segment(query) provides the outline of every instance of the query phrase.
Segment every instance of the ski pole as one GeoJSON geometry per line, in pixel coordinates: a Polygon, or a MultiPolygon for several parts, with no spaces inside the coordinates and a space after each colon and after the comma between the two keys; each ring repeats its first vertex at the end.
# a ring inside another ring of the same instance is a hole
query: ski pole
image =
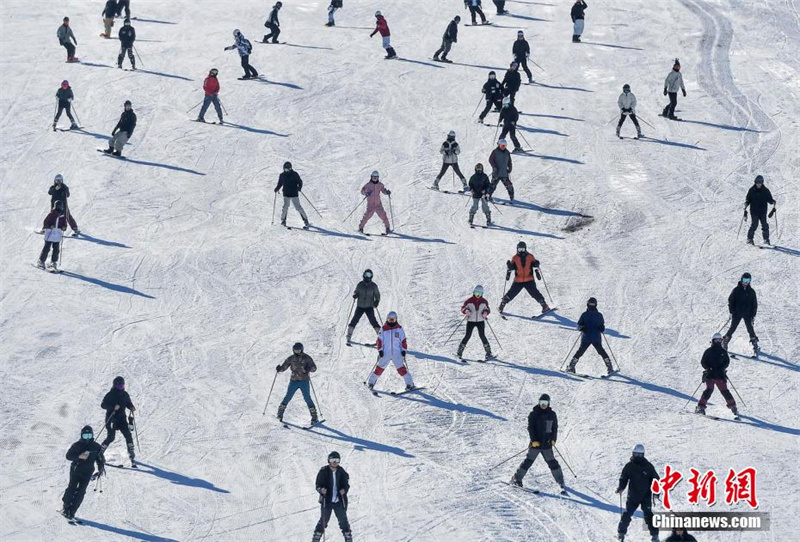
{"type": "Polygon", "coordinates": [[[736,394],[742,404],[742,405],[746,407],[746,405],[738,391],[736,389],[729,377],[728,378],[728,382],[736,394]]]}
{"type": "Polygon", "coordinates": [[[76,109],[74,105],[71,106],[72,111],[74,114],[79,126],[82,126],[79,116],[76,109]]]}
{"type": "Polygon", "coordinates": [[[354,297],[350,308],[348,312],[346,328],[345,329],[345,334],[347,333],[347,329],[349,326],[349,324],[354,307],[356,302],[356,298],[354,297]]]}
{"type": "Polygon", "coordinates": [[[139,60],[140,64],[144,67],[144,64],[137,50],[134,44],[133,46],[134,52],[135,52],[137,57],[139,60]]]}
{"type": "MultiPolygon", "coordinates": [[[[520,136],[528,147],[532,150],[532,147],[525,137],[521,130],[519,133],[520,136]]],[[[516,128],[514,131],[516,132],[516,128]]]]}
{"type": "Polygon", "coordinates": [[[489,201],[495,208],[499,215],[500,214],[504,214],[491,198],[489,201]]]}
{"type": "Polygon", "coordinates": [[[513,455],[507,459],[496,465],[487,469],[487,472],[493,470],[498,467],[504,464],[514,458],[526,452],[527,452],[528,448],[526,445],[526,448],[519,452],[513,455]]]}
{"type": "Polygon", "coordinates": [[[741,231],[742,226],[746,218],[747,214],[747,212],[745,208],[739,228],[737,231],[737,240],[739,236],[741,231]]]}
{"type": "Polygon", "coordinates": [[[504,349],[492,327],[491,324],[488,319],[484,321],[488,324],[488,326],[498,345],[503,352],[505,350],[504,349]]]}
{"type": "Polygon", "coordinates": [[[99,439],[99,438],[106,429],[107,426],[110,420],[113,415],[113,410],[108,416],[99,433],[95,436],[95,440],[99,439]]]}
{"type": "Polygon", "coordinates": [[[621,511],[625,510],[622,508],[622,493],[620,492],[617,494],[619,495],[620,505],[620,511],[621,511]]]}
{"type": "Polygon", "coordinates": [[[270,398],[278,375],[278,373],[276,370],[275,376],[272,383],[264,409],[261,416],[265,415],[268,404],[270,398]]]}
{"type": "Polygon", "coordinates": [[[229,115],[226,108],[225,107],[222,101],[217,98],[220,104],[220,105],[226,116],[230,116],[229,115]]]}
{"type": "Polygon", "coordinates": [[[367,196],[364,196],[357,206],[352,210],[342,222],[342,223],[346,222],[364,201],[366,200],[367,196]]]}
{"type": "Polygon", "coordinates": [[[635,117],[639,120],[641,120],[650,127],[654,129],[655,131],[655,127],[647,121],[641,117],[639,116],[635,117]]]}
{"type": "Polygon", "coordinates": [[[777,210],[774,206],[773,209],[770,214],[774,215],[775,221],[775,237],[778,238],[780,237],[778,231],[778,225],[777,210]]]}
{"type": "Polygon", "coordinates": [[[271,224],[274,225],[274,223],[276,204],[277,192],[274,192],[273,205],[272,215],[272,219],[271,224]]]}
{"type": "Polygon", "coordinates": [[[393,214],[392,203],[392,199],[390,195],[388,196],[390,209],[390,214],[392,229],[393,231],[395,228],[393,214]]]}
{"type": "Polygon", "coordinates": [[[553,447],[564,462],[567,466],[570,471],[576,479],[578,478],[577,474],[574,471],[569,464],[564,456],[556,446],[554,445],[553,447]]]}
{"type": "Polygon", "coordinates": [[[510,270],[506,275],[505,283],[504,284],[503,295],[501,299],[501,303],[502,302],[502,298],[505,298],[506,293],[507,289],[507,284],[509,280],[510,276],[510,270]]]}
{"type": "Polygon", "coordinates": [[[133,420],[135,439],[136,437],[136,442],[137,450],[141,451],[138,435],[138,424],[135,419],[135,411],[131,411],[131,416],[133,420]]]}
{"type": "Polygon", "coordinates": [[[501,120],[498,120],[498,122],[496,126],[496,130],[494,136],[494,142],[498,141],[497,135],[498,135],[499,128],[501,123],[501,120]]]}
{"type": "Polygon", "coordinates": [[[322,216],[320,212],[318,210],[302,191],[300,193],[306,200],[309,204],[320,217],[321,219],[322,217],[322,216]]]}
{"type": "Polygon", "coordinates": [[[364,381],[364,385],[365,383],[366,385],[369,378],[375,370],[380,360],[380,356],[379,352],[376,356],[376,361],[371,370],[370,369],[370,374],[368,375],[367,380],[364,381]]]}
{"type": "Polygon", "coordinates": [[[201,105],[204,101],[203,99],[202,101],[197,104],[186,111],[187,114],[193,110],[194,109],[201,105]]]}
{"type": "Polygon", "coordinates": [[[606,336],[603,332],[603,336],[606,342],[606,344],[613,359],[617,366],[617,371],[620,371],[621,369],[614,353],[610,346],[609,342],[606,336]]]}
{"type": "Polygon", "coordinates": [[[481,96],[477,105],[472,115],[473,116],[477,113],[478,109],[483,101],[485,97],[481,96]]]}
{"type": "Polygon", "coordinates": [[[559,368],[561,371],[569,358],[570,355],[577,344],[578,340],[580,339],[582,335],[579,335],[576,339],[575,341],[568,351],[568,353],[564,360],[559,368]]]}
{"type": "Polygon", "coordinates": [[[321,419],[324,417],[322,411],[321,407],[321,403],[319,401],[313,385],[313,381],[309,378],[309,380],[310,386],[316,402],[318,413],[319,411],[319,418],[321,419]]]}
{"type": "Polygon", "coordinates": [[[608,121],[604,124],[604,126],[608,125],[610,123],[614,120],[618,118],[616,114],[614,117],[613,117],[608,121]]]}
{"type": "Polygon", "coordinates": [[[551,303],[555,303],[554,302],[547,286],[545,278],[541,268],[538,268],[539,273],[542,279],[542,282],[551,301],[551,303]]]}
{"type": "Polygon", "coordinates": [[[728,319],[725,322],[719,329],[717,333],[721,332],[728,324],[731,320],[731,316],[729,315],[728,319]]]}
{"type": "Polygon", "coordinates": [[[444,342],[445,344],[449,342],[450,340],[458,330],[459,329],[461,324],[467,319],[467,315],[465,315],[457,324],[454,328],[452,333],[451,334],[444,342]]]}
{"type": "Polygon", "coordinates": [[[456,187],[455,180],[455,172],[454,168],[451,167],[452,181],[453,186],[456,187]]]}
{"type": "Polygon", "coordinates": [[[529,61],[534,65],[539,68],[542,72],[545,72],[544,68],[543,68],[537,63],[529,57],[528,56],[528,61],[529,61]]]}
{"type": "Polygon", "coordinates": [[[684,410],[694,398],[694,396],[703,384],[703,381],[701,381],[701,382],[697,387],[692,394],[692,395],[689,400],[687,400],[686,404],[683,406],[681,410],[684,410]]]}
{"type": "Polygon", "coordinates": [[[59,101],[57,97],[55,100],[55,105],[53,119],[54,117],[54,123],[56,122],[56,118],[58,107],[58,105],[59,101]]]}

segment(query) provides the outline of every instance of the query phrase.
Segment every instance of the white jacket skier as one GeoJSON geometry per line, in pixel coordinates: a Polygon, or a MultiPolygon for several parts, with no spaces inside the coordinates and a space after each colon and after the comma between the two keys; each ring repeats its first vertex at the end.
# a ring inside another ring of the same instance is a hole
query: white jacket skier
{"type": "Polygon", "coordinates": [[[405,363],[405,359],[407,348],[406,334],[398,322],[396,313],[392,311],[387,314],[387,319],[378,335],[376,346],[379,358],[375,368],[368,380],[368,385],[371,390],[389,363],[393,362],[398,372],[404,379],[407,389],[412,389],[414,385],[412,378],[405,363]]]}
{"type": "Polygon", "coordinates": [[[665,90],[669,93],[677,93],[679,90],[685,92],[685,88],[681,72],[676,70],[672,70],[668,75],[665,80],[665,90]]]}
{"type": "Polygon", "coordinates": [[[623,91],[620,95],[618,99],[618,105],[622,113],[625,114],[636,113],[637,100],[635,96],[632,92],[625,92],[623,91]]]}

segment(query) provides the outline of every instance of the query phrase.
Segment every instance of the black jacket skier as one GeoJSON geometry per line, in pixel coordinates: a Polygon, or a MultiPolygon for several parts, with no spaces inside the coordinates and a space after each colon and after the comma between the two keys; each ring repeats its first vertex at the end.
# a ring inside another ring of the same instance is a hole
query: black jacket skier
{"type": "Polygon", "coordinates": [[[78,128],[72,115],[71,104],[74,98],[74,94],[69,84],[68,80],[63,80],[61,85],[56,93],[57,105],[57,110],[54,118],[53,129],[55,130],[62,112],[66,111],[67,116],[71,122],[70,130],[78,128]]]}
{"type": "Polygon", "coordinates": [[[61,105],[67,107],[70,102],[74,99],[74,95],[73,91],[69,85],[67,84],[66,88],[62,86],[57,90],[56,97],[59,102],[60,107],[61,105]]]}
{"type": "Polygon", "coordinates": [[[123,8],[125,12],[125,19],[131,19],[130,8],[130,0],[117,0],[117,5],[116,16],[119,17],[122,15],[123,8]]]}
{"type": "Polygon", "coordinates": [[[490,71],[489,74],[488,79],[482,88],[482,92],[485,96],[486,103],[485,107],[479,116],[479,121],[481,124],[493,105],[496,111],[500,109],[503,97],[503,85],[496,79],[496,75],[494,71],[490,71]]]}
{"type": "Polygon", "coordinates": [[[602,337],[605,330],[604,319],[603,315],[598,311],[596,298],[592,297],[587,300],[587,309],[581,316],[578,321],[578,329],[581,333],[581,342],[578,349],[575,353],[566,370],[569,373],[575,373],[576,365],[581,357],[591,345],[602,358],[606,366],[608,374],[611,375],[614,371],[613,366],[608,354],[602,346],[602,337]]]}
{"type": "Polygon", "coordinates": [[[101,408],[106,411],[106,421],[107,435],[102,444],[102,449],[105,450],[115,439],[117,429],[122,433],[125,439],[130,460],[134,468],[135,451],[133,439],[129,425],[133,423],[134,419],[131,413],[131,417],[126,417],[126,409],[132,413],[136,410],[132,402],[128,393],[124,390],[125,382],[123,377],[118,376],[114,379],[112,388],[104,397],[101,403],[101,408]]]}
{"type": "Polygon", "coordinates": [[[120,29],[118,35],[121,46],[125,48],[132,48],[134,43],[136,39],[136,35],[135,28],[130,25],[129,19],[126,19],[124,25],[120,29]]]}
{"type": "Polygon", "coordinates": [[[345,542],[353,542],[351,529],[347,516],[349,484],[349,475],[340,465],[341,458],[339,452],[333,451],[328,456],[328,465],[321,468],[317,475],[315,484],[321,506],[321,516],[313,534],[312,542],[320,542],[330,519],[332,513],[335,513],[340,528],[343,534],[345,542]]]}
{"type": "Polygon", "coordinates": [[[621,494],[627,487],[628,491],[625,508],[618,526],[618,533],[622,538],[626,533],[632,517],[636,509],[641,506],[645,521],[652,537],[658,537],[659,530],[653,526],[652,521],[653,516],[652,507],[652,494],[651,485],[653,480],[660,479],[655,467],[644,457],[644,445],[637,444],[630,460],[622,470],[616,492],[621,494]]]}
{"type": "Polygon", "coordinates": [[[268,19],[265,23],[265,27],[269,28],[269,34],[264,36],[262,42],[267,43],[271,39],[272,43],[278,43],[278,37],[281,33],[278,13],[282,6],[282,2],[277,2],[274,6],[269,15],[268,19]]]}
{"type": "Polygon", "coordinates": [[[747,208],[749,207],[751,215],[751,224],[747,234],[747,240],[748,244],[753,244],[754,235],[759,223],[761,223],[762,231],[762,236],[766,244],[770,245],[768,217],[775,213],[775,208],[768,216],[767,212],[769,204],[775,205],[776,203],[770,191],[764,184],[763,176],[759,175],[754,179],[754,184],[748,191],[745,202],[744,218],[747,219],[747,208]]]}
{"type": "Polygon", "coordinates": [[[99,475],[104,473],[105,462],[101,446],[94,439],[94,433],[92,427],[87,425],[82,428],[80,440],[72,444],[66,454],[66,459],[72,462],[70,473],[69,484],[62,497],[63,507],[63,515],[72,521],[83,500],[86,489],[94,473],[96,463],[99,475]]]}
{"type": "Polygon", "coordinates": [[[512,53],[516,61],[520,62],[528,57],[530,53],[530,47],[528,42],[523,37],[516,40],[512,48],[512,53]]]}
{"type": "Polygon", "coordinates": [[[470,177],[468,185],[473,198],[480,198],[491,193],[491,180],[482,170],[477,171],[470,177]]]}
{"type": "Polygon", "coordinates": [[[579,19],[584,19],[585,15],[584,13],[588,6],[585,1],[580,1],[582,2],[577,2],[572,6],[571,11],[571,18],[573,22],[579,19]]]}
{"type": "Polygon", "coordinates": [[[361,276],[363,280],[358,283],[353,293],[353,299],[355,300],[356,306],[353,316],[348,325],[346,341],[349,345],[356,326],[363,315],[366,315],[371,325],[377,334],[380,330],[380,325],[375,316],[375,310],[378,306],[380,301],[380,292],[377,284],[373,282],[373,273],[371,269],[366,269],[361,276]]]}
{"type": "Polygon", "coordinates": [[[460,16],[456,16],[448,25],[442,39],[442,46],[433,54],[433,59],[439,62],[441,54],[441,61],[446,62],[450,62],[447,58],[453,43],[457,43],[458,25],[460,21],[460,16]]]}
{"type": "Polygon", "coordinates": [[[521,77],[518,70],[518,62],[512,62],[510,67],[505,74],[502,84],[503,86],[504,95],[510,97],[512,106],[515,102],[515,95],[518,91],[521,85],[521,77]]]}
{"type": "MultiPolygon", "coordinates": [[[[499,121],[502,122],[504,128],[511,130],[511,128],[515,128],[517,123],[519,119],[519,112],[512,103],[507,107],[503,107],[499,115],[499,121]]],[[[501,138],[505,137],[505,132],[499,137],[501,138]]]]}
{"type": "Polygon", "coordinates": [[[128,110],[126,109],[121,115],[119,120],[112,132],[112,137],[116,132],[121,131],[127,133],[128,138],[132,137],[137,121],[137,117],[132,109],[128,110]]]}
{"type": "Polygon", "coordinates": [[[65,183],[61,182],[56,182],[49,188],[48,193],[51,197],[51,208],[52,210],[55,206],[56,201],[60,201],[64,203],[66,209],[67,204],[67,200],[70,196],[70,192],[68,187],[65,183]]]}
{"type": "Polygon", "coordinates": [[[717,340],[712,342],[712,344],[704,353],[701,360],[701,364],[704,369],[703,382],[708,379],[721,380],[727,380],[726,371],[730,363],[730,359],[728,353],[722,346],[721,341],[717,340]]]}
{"type": "Polygon", "coordinates": [[[292,198],[299,197],[300,192],[302,191],[303,181],[297,172],[292,169],[292,170],[282,172],[279,176],[278,182],[274,190],[277,193],[282,188],[284,197],[292,198]]]}
{"type": "Polygon", "coordinates": [[[537,404],[528,415],[528,428],[530,439],[532,443],[538,443],[538,446],[531,446],[540,449],[551,449],[557,439],[558,433],[558,422],[556,413],[550,408],[544,410],[537,404]]]}
{"type": "Polygon", "coordinates": [[[756,294],[751,286],[745,286],[740,280],[730,293],[728,300],[728,305],[729,311],[732,316],[747,319],[752,319],[756,317],[758,307],[756,294]]]}

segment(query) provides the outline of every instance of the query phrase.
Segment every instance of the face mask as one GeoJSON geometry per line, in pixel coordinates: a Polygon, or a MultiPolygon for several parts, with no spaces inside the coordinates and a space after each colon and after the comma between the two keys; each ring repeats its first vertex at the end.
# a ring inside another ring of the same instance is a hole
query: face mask
{"type": "Polygon", "coordinates": [[[118,384],[114,385],[114,388],[119,390],[123,390],[125,389],[125,385],[123,384],[118,384]]]}
{"type": "Polygon", "coordinates": [[[540,408],[544,409],[550,406],[548,401],[540,401],[539,404],[540,408]]]}
{"type": "Polygon", "coordinates": [[[743,279],[742,278],[742,283],[746,285],[749,285],[751,283],[751,279],[747,278],[743,279]]]}

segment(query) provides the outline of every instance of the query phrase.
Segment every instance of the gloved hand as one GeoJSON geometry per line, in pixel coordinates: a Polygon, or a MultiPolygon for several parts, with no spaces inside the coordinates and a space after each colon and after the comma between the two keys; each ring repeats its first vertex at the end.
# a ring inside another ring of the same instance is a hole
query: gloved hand
{"type": "Polygon", "coordinates": [[[280,189],[281,188],[275,188],[274,191],[276,193],[278,193],[280,189]]]}
{"type": "Polygon", "coordinates": [[[384,353],[382,349],[378,352],[379,357],[383,357],[384,353]]]}
{"type": "Polygon", "coordinates": [[[514,269],[515,267],[515,266],[510,260],[506,262],[507,268],[510,271],[514,269]]]}
{"type": "Polygon", "coordinates": [[[511,276],[511,272],[509,269],[506,274],[506,280],[507,282],[510,278],[511,276]]]}
{"type": "Polygon", "coordinates": [[[73,100],[72,98],[68,98],[67,102],[68,101],[70,103],[74,102],[73,101],[73,100]]]}
{"type": "Polygon", "coordinates": [[[768,215],[769,218],[773,217],[773,216],[776,212],[776,207],[773,207],[773,208],[768,215]]]}
{"type": "Polygon", "coordinates": [[[537,279],[540,280],[542,279],[540,271],[537,269],[535,269],[535,274],[537,279]]]}
{"type": "Polygon", "coordinates": [[[401,351],[401,355],[404,359],[406,357],[406,353],[408,352],[405,351],[401,351]]]}
{"type": "Polygon", "coordinates": [[[488,201],[489,199],[489,194],[484,194],[482,197],[483,200],[488,201]]]}
{"type": "Polygon", "coordinates": [[[128,424],[130,425],[134,425],[134,419],[132,415],[128,417],[128,424]]]}
{"type": "Polygon", "coordinates": [[[746,221],[748,217],[748,213],[746,209],[744,211],[744,218],[746,221]]]}
{"type": "Polygon", "coordinates": [[[89,456],[89,452],[83,452],[77,457],[82,460],[86,460],[89,456]]]}
{"type": "Polygon", "coordinates": [[[387,189],[386,192],[387,196],[391,196],[391,190],[387,189]]]}
{"type": "Polygon", "coordinates": [[[540,266],[540,262],[538,260],[534,260],[532,264],[533,267],[535,268],[539,268],[540,266]]]}
{"type": "Polygon", "coordinates": [[[320,488],[319,492],[323,495],[326,495],[327,493],[327,488],[320,488]]]}
{"type": "Polygon", "coordinates": [[[277,372],[281,372],[281,370],[282,366],[280,364],[276,366],[276,370],[277,372]]]}
{"type": "Polygon", "coordinates": [[[379,305],[379,301],[375,301],[374,306],[374,308],[377,308],[379,305]]]}
{"type": "Polygon", "coordinates": [[[686,91],[687,90],[683,89],[682,90],[683,97],[686,97],[687,95],[686,91]]]}
{"type": "Polygon", "coordinates": [[[551,446],[554,447],[555,447],[556,443],[556,440],[551,440],[550,443],[551,446]]]}
{"type": "Polygon", "coordinates": [[[708,375],[708,370],[704,370],[702,374],[702,382],[706,382],[708,375]]]}
{"type": "Polygon", "coordinates": [[[235,46],[228,46],[224,48],[225,51],[230,50],[235,48],[235,46]]]}
{"type": "Polygon", "coordinates": [[[667,88],[665,87],[663,91],[663,93],[666,97],[667,93],[667,88]]]}
{"type": "Polygon", "coordinates": [[[114,407],[114,411],[118,411],[120,409],[120,405],[115,405],[114,407]]]}
{"type": "Polygon", "coordinates": [[[579,325],[577,329],[581,332],[585,331],[585,326],[581,325],[579,325]]]}
{"type": "Polygon", "coordinates": [[[531,448],[539,448],[541,444],[539,441],[532,441],[530,445],[531,448]]]}
{"type": "Polygon", "coordinates": [[[615,490],[615,493],[620,494],[624,491],[624,489],[620,487],[615,490]]]}
{"type": "Polygon", "coordinates": [[[356,293],[354,293],[352,297],[354,298],[352,299],[356,299],[358,298],[358,294],[356,293]]]}
{"type": "Polygon", "coordinates": [[[482,314],[482,316],[484,319],[488,318],[489,314],[489,312],[488,311],[484,311],[482,314]]]}
{"type": "Polygon", "coordinates": [[[599,329],[601,332],[601,333],[605,331],[605,327],[604,324],[601,324],[599,328],[599,329]]]}

